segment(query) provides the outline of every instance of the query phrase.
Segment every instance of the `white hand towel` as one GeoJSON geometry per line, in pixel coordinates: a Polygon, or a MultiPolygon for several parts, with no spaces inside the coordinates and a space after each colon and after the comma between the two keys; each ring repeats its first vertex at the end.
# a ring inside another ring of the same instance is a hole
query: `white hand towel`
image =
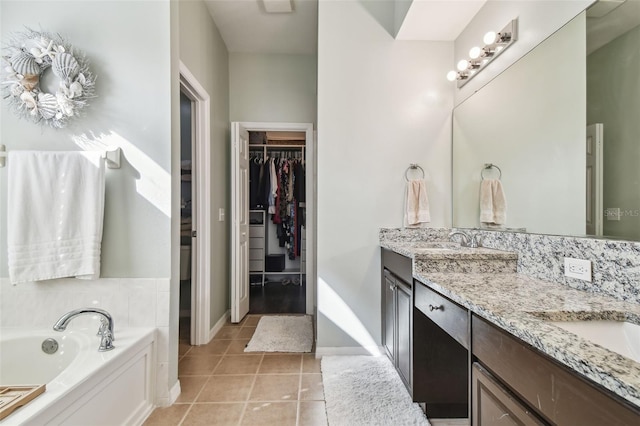
{"type": "Polygon", "coordinates": [[[52,279],[64,277],[99,278],[104,206],[105,176],[104,161],[100,152],[60,152],[10,151],[8,162],[8,261],[10,279],[12,283],[52,279]]]}
{"type": "Polygon", "coordinates": [[[480,191],[480,222],[490,224],[502,225],[506,223],[506,212],[507,206],[506,199],[500,179],[485,179],[481,182],[480,191]]]}
{"type": "Polygon", "coordinates": [[[418,179],[414,180],[410,180],[407,184],[406,211],[406,220],[408,225],[417,225],[421,223],[426,223],[430,222],[429,202],[426,190],[426,182],[422,179],[418,179]]]}

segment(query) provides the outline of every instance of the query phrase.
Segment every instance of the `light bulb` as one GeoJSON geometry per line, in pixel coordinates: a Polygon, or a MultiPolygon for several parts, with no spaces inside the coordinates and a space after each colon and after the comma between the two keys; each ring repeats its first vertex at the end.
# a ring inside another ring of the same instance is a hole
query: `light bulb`
{"type": "Polygon", "coordinates": [[[469,64],[468,61],[463,59],[464,60],[460,60],[457,65],[457,69],[460,71],[463,71],[468,68],[469,64]]]}
{"type": "Polygon", "coordinates": [[[456,71],[452,70],[447,73],[447,79],[450,81],[455,81],[457,78],[458,73],[456,71]]]}
{"type": "Polygon", "coordinates": [[[469,55],[471,59],[477,59],[481,54],[482,50],[478,47],[474,47],[470,49],[469,54],[469,55]]]}
{"type": "Polygon", "coordinates": [[[497,35],[495,32],[491,31],[485,34],[483,39],[484,43],[488,45],[492,44],[496,41],[497,35]]]}

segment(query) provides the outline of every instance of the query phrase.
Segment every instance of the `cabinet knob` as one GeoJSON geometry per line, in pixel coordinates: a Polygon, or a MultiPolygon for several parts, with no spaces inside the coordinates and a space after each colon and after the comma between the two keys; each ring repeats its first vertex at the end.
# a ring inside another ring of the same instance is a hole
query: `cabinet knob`
{"type": "Polygon", "coordinates": [[[389,289],[393,291],[394,289],[395,291],[395,286],[391,285],[390,284],[389,289]]]}
{"type": "Polygon", "coordinates": [[[444,306],[442,305],[438,306],[434,306],[430,304],[429,305],[429,310],[432,311],[436,310],[440,310],[444,311],[444,306]]]}

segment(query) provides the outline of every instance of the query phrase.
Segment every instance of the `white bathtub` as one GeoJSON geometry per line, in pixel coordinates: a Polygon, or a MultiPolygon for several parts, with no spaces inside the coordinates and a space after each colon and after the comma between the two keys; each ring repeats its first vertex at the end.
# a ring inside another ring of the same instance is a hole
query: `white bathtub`
{"type": "Polygon", "coordinates": [[[77,329],[60,332],[49,330],[6,329],[0,329],[0,385],[32,385],[46,383],[46,391],[29,403],[1,421],[0,425],[92,425],[130,425],[141,424],[154,407],[155,356],[154,351],[155,329],[147,328],[116,330],[115,349],[105,352],[98,352],[100,338],[95,335],[97,328],[77,329]],[[59,344],[58,352],[49,355],[41,350],[42,342],[48,338],[54,338],[59,344]]]}

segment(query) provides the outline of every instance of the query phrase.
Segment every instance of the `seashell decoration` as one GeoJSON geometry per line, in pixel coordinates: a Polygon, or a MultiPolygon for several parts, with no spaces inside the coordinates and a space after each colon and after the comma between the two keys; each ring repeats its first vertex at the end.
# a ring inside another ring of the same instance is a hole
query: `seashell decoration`
{"type": "Polygon", "coordinates": [[[37,100],[38,109],[41,115],[45,119],[51,119],[56,115],[58,107],[58,103],[55,95],[47,93],[39,93],[37,100]]]}
{"type": "Polygon", "coordinates": [[[20,51],[11,57],[10,62],[13,69],[19,74],[24,76],[31,75],[39,75],[41,71],[40,67],[33,56],[26,52],[20,51]]]}
{"type": "Polygon", "coordinates": [[[39,80],[40,75],[35,75],[27,74],[20,80],[20,82],[26,91],[33,91],[37,86],[38,88],[39,80]]]}
{"type": "Polygon", "coordinates": [[[27,28],[26,31],[13,35],[7,48],[3,47],[0,59],[7,62],[0,67],[1,76],[0,81],[0,98],[7,100],[9,105],[17,115],[35,123],[47,125],[54,128],[64,128],[70,120],[82,115],[83,110],[89,105],[89,99],[96,97],[95,86],[96,77],[89,70],[87,61],[81,51],[76,57],[72,47],[57,34],[35,31],[27,28]],[[52,93],[47,93],[48,88],[40,88],[40,75],[51,66],[54,75],[60,80],[57,89],[52,93]]]}
{"type": "Polygon", "coordinates": [[[54,58],[52,62],[52,70],[55,75],[60,78],[64,80],[72,80],[76,77],[79,72],[80,68],[78,63],[76,59],[69,53],[63,52],[57,54],[54,58]]]}

